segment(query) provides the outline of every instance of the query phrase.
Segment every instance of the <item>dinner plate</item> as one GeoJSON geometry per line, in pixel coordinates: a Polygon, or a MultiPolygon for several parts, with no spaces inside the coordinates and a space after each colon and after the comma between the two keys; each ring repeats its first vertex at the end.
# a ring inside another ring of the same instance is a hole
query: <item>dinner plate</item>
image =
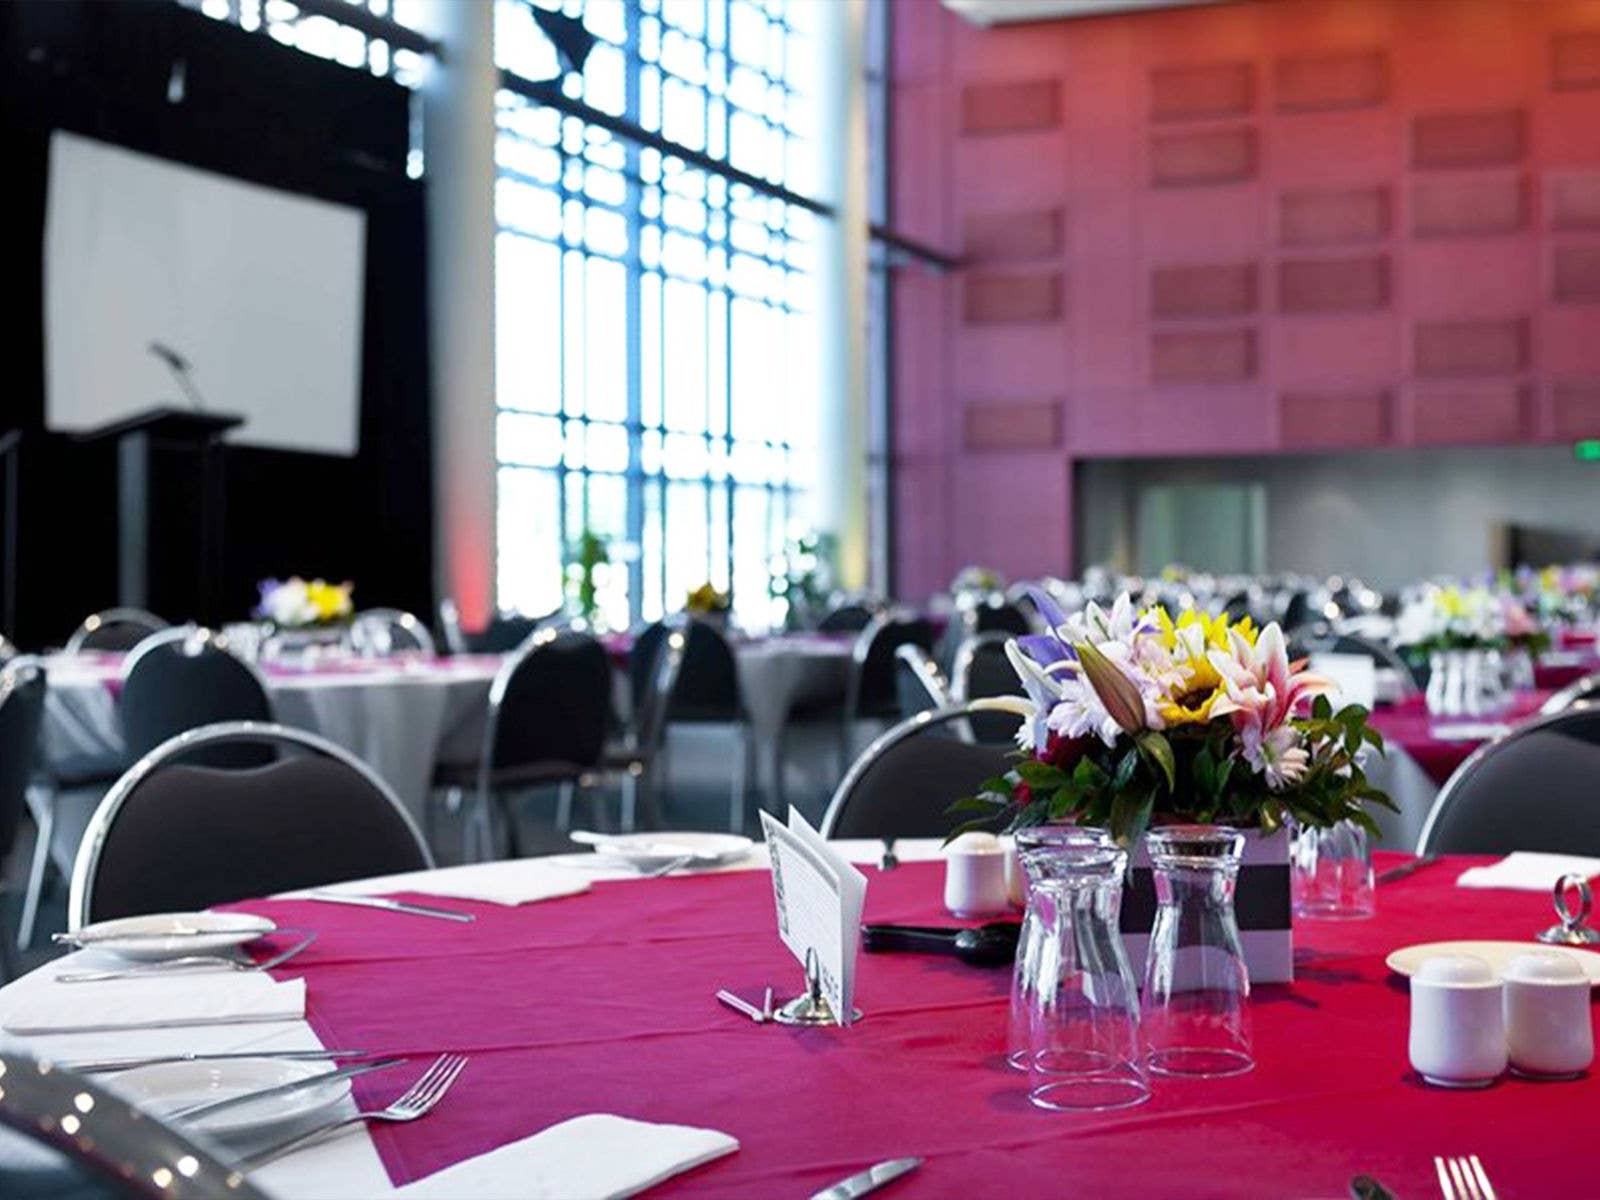
{"type": "Polygon", "coordinates": [[[1390,969],[1406,977],[1412,976],[1426,959],[1440,955],[1462,954],[1475,956],[1486,960],[1497,974],[1501,973],[1517,955],[1533,952],[1552,952],[1572,956],[1587,974],[1592,986],[1600,983],[1600,953],[1538,942],[1494,941],[1446,941],[1409,946],[1394,951],[1384,960],[1390,969]]]}
{"type": "Polygon", "coordinates": [[[693,861],[685,866],[696,868],[720,866],[740,860],[750,853],[753,843],[751,839],[737,835],[693,832],[647,832],[609,837],[595,848],[598,854],[624,859],[636,868],[647,871],[659,868],[682,856],[693,855],[693,861]]]}
{"type": "MultiPolygon", "coordinates": [[[[292,1083],[334,1070],[333,1064],[266,1058],[152,1064],[107,1077],[107,1084],[137,1106],[159,1117],[189,1107],[292,1083]]],[[[239,1105],[186,1124],[207,1135],[218,1138],[236,1137],[294,1124],[333,1107],[350,1093],[350,1079],[340,1078],[322,1086],[307,1087],[294,1092],[239,1105]]]]}
{"type": "Polygon", "coordinates": [[[191,912],[142,915],[100,922],[81,927],[73,936],[82,947],[111,952],[122,958],[138,961],[159,961],[171,958],[220,954],[272,932],[277,928],[271,919],[240,913],[191,912]]]}

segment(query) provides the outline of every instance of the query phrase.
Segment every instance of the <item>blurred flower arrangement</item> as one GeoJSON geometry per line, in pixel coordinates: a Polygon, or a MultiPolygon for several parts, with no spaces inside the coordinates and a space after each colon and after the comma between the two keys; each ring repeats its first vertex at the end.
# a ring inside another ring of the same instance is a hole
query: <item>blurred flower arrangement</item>
{"type": "Polygon", "coordinates": [[[1006,578],[999,572],[984,566],[969,564],[961,569],[951,582],[950,591],[954,597],[973,596],[986,597],[998,592],[1002,592],[1006,587],[1006,578]]]}
{"type": "Polygon", "coordinates": [[[1376,833],[1367,805],[1394,807],[1387,795],[1367,782],[1362,766],[1368,747],[1383,751],[1382,739],[1359,705],[1334,711],[1328,698],[1331,682],[1288,660],[1283,634],[1275,623],[1259,631],[1248,621],[1184,610],[1175,618],[1161,605],[1138,610],[1125,592],[1108,611],[1090,602],[1085,611],[1068,618],[1048,596],[1036,592],[1033,599],[1052,629],[1045,634],[1014,639],[1006,650],[1028,696],[982,701],[983,706],[1021,714],[1021,760],[1013,770],[984,782],[977,795],[957,802],[952,811],[980,814],[961,828],[1013,827],[1067,820],[1109,828],[1124,843],[1136,842],[1151,824],[1174,821],[1227,822],[1273,832],[1290,820],[1302,826],[1327,827],[1348,819],[1376,833]]]}
{"type": "Polygon", "coordinates": [[[726,615],[731,607],[731,599],[729,593],[721,591],[708,581],[688,593],[684,605],[685,611],[696,615],[726,615]]]}
{"type": "Polygon", "coordinates": [[[299,629],[337,625],[349,620],[353,614],[353,583],[331,584],[320,578],[308,581],[296,576],[282,581],[270,578],[259,582],[259,602],[253,614],[281,629],[299,629]]]}
{"type": "Polygon", "coordinates": [[[833,588],[837,542],[833,534],[823,533],[800,538],[789,545],[784,554],[774,557],[769,564],[768,596],[784,604],[783,622],[790,627],[801,627],[821,613],[833,588]]]}
{"type": "Polygon", "coordinates": [[[610,563],[609,546],[605,538],[587,527],[568,548],[566,571],[567,588],[575,614],[593,625],[599,614],[598,568],[610,563]]]}
{"type": "Polygon", "coordinates": [[[1535,569],[1524,564],[1514,571],[1502,571],[1496,584],[1502,594],[1514,597],[1541,621],[1550,624],[1569,625],[1587,623],[1593,618],[1597,596],[1600,592],[1600,564],[1575,563],[1535,569]]]}
{"type": "Polygon", "coordinates": [[[1517,596],[1505,593],[1497,594],[1484,587],[1467,588],[1434,586],[1406,605],[1400,614],[1395,627],[1395,644],[1414,656],[1461,650],[1517,648],[1536,654],[1550,646],[1550,633],[1517,596]]]}

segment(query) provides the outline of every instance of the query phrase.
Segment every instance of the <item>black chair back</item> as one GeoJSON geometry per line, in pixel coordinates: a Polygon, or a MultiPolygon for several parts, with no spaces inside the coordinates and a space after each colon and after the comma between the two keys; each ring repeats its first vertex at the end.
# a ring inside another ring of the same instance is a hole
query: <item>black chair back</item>
{"type": "Polygon", "coordinates": [[[880,737],[856,760],[833,796],[820,829],[825,838],[856,838],[944,837],[966,818],[946,812],[953,801],[975,793],[981,781],[1010,769],[1013,746],[972,742],[955,735],[974,714],[964,705],[921,714],[898,725],[880,737]]]}
{"type": "Polygon", "coordinates": [[[895,652],[899,646],[909,644],[931,651],[934,640],[933,628],[925,618],[891,613],[878,616],[858,637],[855,644],[846,708],[847,718],[899,717],[899,711],[895,674],[895,652]]]}
{"type": "Polygon", "coordinates": [[[486,733],[485,767],[491,771],[540,764],[560,765],[574,775],[600,761],[611,710],[611,666],[603,646],[591,636],[582,633],[546,631],[533,638],[501,669],[491,693],[491,711],[486,733]]]}
{"type": "Polygon", "coordinates": [[[137,608],[120,607],[100,611],[91,615],[70,635],[64,650],[70,654],[85,651],[99,651],[120,652],[130,651],[146,638],[169,627],[167,622],[151,613],[137,608]]]}
{"type": "MultiPolygon", "coordinates": [[[[1024,690],[1006,653],[1006,645],[1012,639],[1010,634],[990,632],[970,637],[957,652],[952,683],[952,697],[956,704],[984,698],[1024,695],[1024,690]]],[[[1005,713],[984,713],[972,717],[971,726],[975,738],[982,742],[1003,742],[1012,738],[1017,728],[1017,719],[1005,713]]]]}
{"type": "Polygon", "coordinates": [[[26,806],[26,792],[36,761],[45,702],[46,680],[44,670],[31,659],[15,659],[0,672],[0,864],[4,862],[14,843],[26,806]]]}
{"type": "Polygon", "coordinates": [[[521,647],[540,627],[547,618],[535,618],[517,614],[496,613],[480,633],[464,635],[464,643],[467,650],[474,653],[493,654],[509,653],[521,647]]]}
{"type": "Polygon", "coordinates": [[[858,633],[865,629],[874,617],[874,610],[866,605],[858,603],[846,603],[833,608],[820,619],[817,626],[818,632],[829,633],[858,633]]]}
{"type": "Polygon", "coordinates": [[[1450,776],[1435,801],[1418,842],[1418,854],[1503,854],[1518,850],[1600,856],[1600,799],[1595,786],[1600,777],[1600,707],[1579,706],[1517,726],[1511,733],[1480,748],[1450,776]]]}
{"type": "Polygon", "coordinates": [[[96,921],[151,912],[192,910],[283,891],[429,868],[433,859],[418,829],[387,785],[353,755],[316,735],[276,725],[236,721],[183,733],[134,766],[108,793],[89,822],[73,872],[69,902],[70,928],[96,921]],[[267,766],[238,769],[191,765],[197,751],[235,742],[259,742],[282,754],[267,766]]]}
{"type": "Polygon", "coordinates": [[[740,719],[742,712],[739,681],[735,653],[727,638],[715,626],[696,619],[689,619],[686,623],[682,661],[668,715],[670,721],[734,722],[740,719]]]}
{"type": "Polygon", "coordinates": [[[678,692],[681,685],[696,622],[689,621],[665,626],[663,636],[656,640],[654,659],[642,692],[636,697],[633,750],[636,757],[647,761],[660,749],[668,721],[676,714],[678,692]]]}
{"type": "MultiPolygon", "coordinates": [[[[208,725],[231,721],[270,722],[274,716],[264,686],[254,669],[225,649],[225,644],[208,630],[165,630],[146,639],[129,657],[123,669],[119,711],[127,753],[135,761],[179,734],[208,725]]],[[[273,758],[271,747],[258,742],[216,742],[197,748],[187,762],[222,767],[260,766],[273,758]]]]}
{"type": "Polygon", "coordinates": [[[902,720],[909,719],[921,713],[948,707],[951,702],[947,685],[929,653],[920,646],[906,644],[895,648],[896,694],[902,720]]]}

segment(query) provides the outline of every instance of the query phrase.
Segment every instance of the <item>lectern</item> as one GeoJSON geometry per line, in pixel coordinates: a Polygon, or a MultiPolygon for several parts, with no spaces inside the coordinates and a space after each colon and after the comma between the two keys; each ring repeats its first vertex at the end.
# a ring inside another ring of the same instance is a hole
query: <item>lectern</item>
{"type": "Polygon", "coordinates": [[[224,489],[222,435],[245,422],[242,416],[163,407],[145,411],[77,436],[82,441],[115,441],[118,455],[118,605],[149,609],[175,619],[190,615],[204,621],[215,620],[217,592],[221,572],[224,489]]]}

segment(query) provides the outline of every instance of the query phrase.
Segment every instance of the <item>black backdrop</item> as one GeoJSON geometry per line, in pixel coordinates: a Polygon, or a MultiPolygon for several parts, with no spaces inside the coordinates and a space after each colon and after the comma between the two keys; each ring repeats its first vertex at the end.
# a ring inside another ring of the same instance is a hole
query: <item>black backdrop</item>
{"type": "MultiPolygon", "coordinates": [[[[0,324],[0,432],[20,427],[20,549],[15,640],[28,647],[59,643],[84,615],[116,602],[114,451],[44,431],[42,253],[50,131],[60,128],[250,181],[361,207],[367,212],[359,454],[352,458],[241,447],[227,450],[224,562],[218,611],[166,612],[168,619],[219,622],[243,616],[253,603],[258,578],[295,573],[355,581],[358,607],[391,604],[425,614],[432,610],[432,503],[423,190],[405,175],[411,95],[394,83],[315,58],[161,0],[24,0],[0,3],[0,236],[0,280],[5,297],[0,324]],[[182,98],[168,96],[176,64],[181,64],[182,98]]],[[[209,396],[217,410],[227,410],[226,396],[209,396]]]]}

